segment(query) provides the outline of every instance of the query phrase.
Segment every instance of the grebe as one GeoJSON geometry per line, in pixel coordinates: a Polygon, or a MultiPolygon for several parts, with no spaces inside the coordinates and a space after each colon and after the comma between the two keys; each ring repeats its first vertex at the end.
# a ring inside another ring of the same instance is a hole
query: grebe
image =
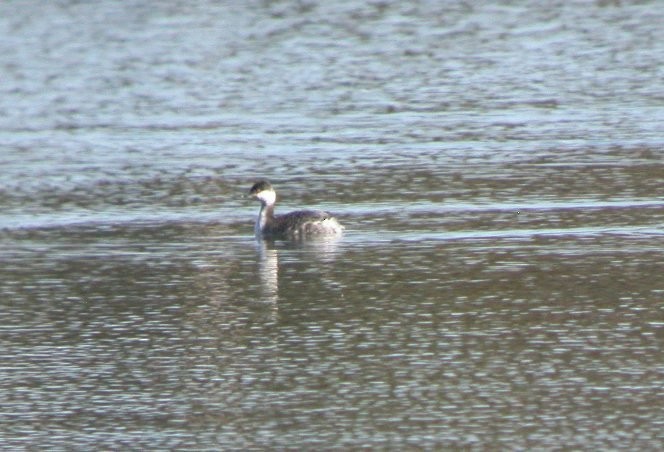
{"type": "Polygon", "coordinates": [[[327,212],[306,210],[296,211],[281,215],[275,216],[274,211],[276,199],[276,194],[270,183],[263,180],[254,184],[250,190],[249,195],[261,201],[261,207],[255,225],[255,234],[260,237],[277,238],[299,238],[317,235],[340,235],[344,228],[336,219],[327,212]]]}

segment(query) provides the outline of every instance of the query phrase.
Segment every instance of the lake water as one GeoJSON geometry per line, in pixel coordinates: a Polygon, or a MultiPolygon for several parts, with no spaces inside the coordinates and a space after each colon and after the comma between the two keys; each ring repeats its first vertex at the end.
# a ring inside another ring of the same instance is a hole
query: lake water
{"type": "Polygon", "coordinates": [[[59,450],[124,449],[277,450],[345,449],[660,449],[664,442],[664,10],[661,1],[529,2],[346,1],[148,2],[9,1],[0,6],[0,449],[59,450]],[[277,187],[282,212],[302,207],[332,210],[348,230],[342,238],[301,243],[255,241],[252,226],[259,207],[245,196],[252,183],[265,176],[277,187]]]}

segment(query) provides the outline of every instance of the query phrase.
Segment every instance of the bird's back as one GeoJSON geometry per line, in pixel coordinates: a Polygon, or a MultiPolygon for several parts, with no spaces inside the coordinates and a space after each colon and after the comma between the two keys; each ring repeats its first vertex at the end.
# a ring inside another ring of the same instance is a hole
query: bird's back
{"type": "Polygon", "coordinates": [[[270,234],[280,236],[298,237],[310,235],[321,235],[340,234],[344,229],[332,215],[326,212],[313,210],[300,210],[281,215],[276,216],[273,223],[270,228],[270,234]]]}

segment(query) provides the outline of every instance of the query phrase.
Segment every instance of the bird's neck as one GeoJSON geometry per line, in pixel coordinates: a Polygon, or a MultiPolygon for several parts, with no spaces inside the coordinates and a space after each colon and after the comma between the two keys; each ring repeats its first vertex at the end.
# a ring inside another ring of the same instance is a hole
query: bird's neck
{"type": "Polygon", "coordinates": [[[262,202],[261,206],[255,226],[255,232],[258,236],[265,229],[266,225],[274,219],[274,203],[268,203],[262,202]]]}

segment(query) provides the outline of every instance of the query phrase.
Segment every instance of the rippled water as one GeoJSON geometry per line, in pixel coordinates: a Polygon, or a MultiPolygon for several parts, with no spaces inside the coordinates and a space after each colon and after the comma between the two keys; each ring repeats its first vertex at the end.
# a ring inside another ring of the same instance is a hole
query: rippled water
{"type": "Polygon", "coordinates": [[[0,4],[0,418],[0,448],[75,450],[132,448],[263,449],[455,448],[506,449],[659,449],[664,442],[664,404],[662,400],[664,321],[663,9],[660,2],[463,3],[451,2],[173,2],[62,2],[11,1],[0,4]],[[258,177],[269,177],[278,190],[282,212],[305,205],[335,211],[348,230],[340,240],[299,243],[256,242],[251,234],[257,208],[244,194],[258,177]]]}

